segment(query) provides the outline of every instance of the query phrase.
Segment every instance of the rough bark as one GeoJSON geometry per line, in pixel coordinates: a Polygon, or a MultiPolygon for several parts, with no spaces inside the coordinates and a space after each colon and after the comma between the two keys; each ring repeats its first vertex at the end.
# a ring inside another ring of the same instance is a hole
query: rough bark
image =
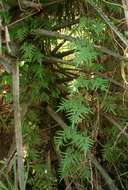
{"type": "Polygon", "coordinates": [[[20,110],[19,95],[19,65],[16,63],[15,62],[12,66],[12,71],[13,87],[13,98],[14,114],[14,118],[15,134],[15,138],[17,154],[18,170],[18,177],[20,190],[25,190],[24,179],[24,171],[23,154],[23,150],[22,137],[21,120],[20,110]]]}

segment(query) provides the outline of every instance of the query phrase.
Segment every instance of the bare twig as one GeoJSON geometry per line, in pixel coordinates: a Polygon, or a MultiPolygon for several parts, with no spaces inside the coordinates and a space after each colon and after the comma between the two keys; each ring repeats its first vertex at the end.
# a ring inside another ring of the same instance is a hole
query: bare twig
{"type": "Polygon", "coordinates": [[[56,0],[49,2],[43,5],[43,7],[47,7],[52,6],[56,4],[58,4],[64,2],[64,0],[56,0]]]}
{"type": "Polygon", "coordinates": [[[23,21],[28,18],[40,12],[41,11],[36,11],[28,15],[17,20],[7,25],[9,27],[11,27],[16,24],[23,21]]]}
{"type": "Polygon", "coordinates": [[[60,63],[69,65],[73,65],[75,63],[72,61],[66,61],[62,59],[60,59],[56,57],[50,56],[51,57],[45,56],[44,57],[45,62],[51,63],[49,62],[54,63],[60,63]]]}
{"type": "Polygon", "coordinates": [[[53,55],[65,44],[66,40],[65,39],[55,47],[52,51],[52,55],[53,55]]]}

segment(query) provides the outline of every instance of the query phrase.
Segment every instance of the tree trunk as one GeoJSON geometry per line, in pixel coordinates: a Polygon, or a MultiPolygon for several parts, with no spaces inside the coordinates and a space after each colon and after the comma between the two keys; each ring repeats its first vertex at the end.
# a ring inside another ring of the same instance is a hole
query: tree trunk
{"type": "Polygon", "coordinates": [[[19,65],[16,63],[15,62],[12,66],[12,70],[13,86],[13,99],[14,113],[14,117],[15,133],[15,137],[17,153],[18,165],[18,178],[20,190],[25,190],[24,179],[24,169],[23,156],[23,152],[22,137],[21,120],[20,110],[19,95],[19,65]]]}

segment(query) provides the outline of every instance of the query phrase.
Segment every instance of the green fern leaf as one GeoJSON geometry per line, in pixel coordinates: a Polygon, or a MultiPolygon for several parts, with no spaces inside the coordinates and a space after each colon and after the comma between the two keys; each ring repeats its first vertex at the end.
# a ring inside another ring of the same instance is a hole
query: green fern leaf
{"type": "Polygon", "coordinates": [[[67,116],[68,116],[72,124],[73,125],[77,124],[86,116],[88,116],[88,114],[92,113],[91,109],[88,107],[84,105],[83,101],[83,97],[79,96],[75,97],[73,97],[70,99],[69,100],[63,99],[62,100],[59,107],[58,111],[65,111],[67,112],[67,116]]]}

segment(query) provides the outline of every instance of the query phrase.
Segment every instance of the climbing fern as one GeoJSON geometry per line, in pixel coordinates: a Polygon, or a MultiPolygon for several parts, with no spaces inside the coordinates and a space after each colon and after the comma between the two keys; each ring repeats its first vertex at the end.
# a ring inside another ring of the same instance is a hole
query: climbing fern
{"type": "Polygon", "coordinates": [[[58,111],[66,111],[67,113],[67,115],[73,127],[76,123],[77,124],[86,116],[88,116],[88,114],[92,113],[91,109],[87,106],[84,104],[84,100],[82,96],[73,96],[75,97],[71,97],[70,99],[62,99],[61,103],[60,103],[58,111]]]}
{"type": "MultiPolygon", "coordinates": [[[[93,142],[89,136],[88,137],[86,133],[81,133],[77,130],[69,127],[61,131],[59,131],[56,136],[55,139],[55,141],[57,148],[61,155],[60,170],[60,174],[62,178],[70,176],[74,177],[76,175],[81,173],[82,176],[83,170],[84,169],[85,169],[87,165],[85,164],[83,165],[82,163],[86,161],[86,154],[91,150],[93,143],[93,142]]],[[[81,177],[80,174],[79,177],[81,177]]]]}

